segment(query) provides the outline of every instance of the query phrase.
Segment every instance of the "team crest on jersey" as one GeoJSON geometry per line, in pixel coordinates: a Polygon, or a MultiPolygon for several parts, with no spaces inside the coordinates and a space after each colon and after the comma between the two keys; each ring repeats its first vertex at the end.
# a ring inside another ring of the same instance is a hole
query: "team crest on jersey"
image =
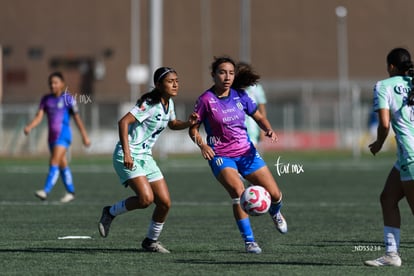
{"type": "Polygon", "coordinates": [[[64,104],[63,100],[61,98],[58,102],[57,106],[59,109],[63,108],[64,104]]]}
{"type": "Polygon", "coordinates": [[[241,102],[237,102],[236,106],[241,110],[243,110],[243,106],[241,102]]]}

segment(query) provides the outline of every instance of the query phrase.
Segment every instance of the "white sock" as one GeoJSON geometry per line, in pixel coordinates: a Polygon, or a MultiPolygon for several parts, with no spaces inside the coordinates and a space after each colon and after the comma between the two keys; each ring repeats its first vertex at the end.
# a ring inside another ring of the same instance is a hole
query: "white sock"
{"type": "Polygon", "coordinates": [[[400,229],[398,228],[388,226],[384,226],[384,241],[386,249],[386,253],[390,253],[392,252],[397,253],[399,249],[400,237],[400,229]]]}
{"type": "Polygon", "coordinates": [[[109,211],[111,215],[116,216],[124,213],[128,211],[126,208],[125,204],[125,200],[122,200],[116,203],[111,207],[109,211]]]}
{"type": "Polygon", "coordinates": [[[156,221],[151,220],[151,222],[149,226],[147,234],[147,238],[148,238],[155,241],[158,240],[159,237],[163,228],[164,224],[165,223],[154,222],[156,221]]]}

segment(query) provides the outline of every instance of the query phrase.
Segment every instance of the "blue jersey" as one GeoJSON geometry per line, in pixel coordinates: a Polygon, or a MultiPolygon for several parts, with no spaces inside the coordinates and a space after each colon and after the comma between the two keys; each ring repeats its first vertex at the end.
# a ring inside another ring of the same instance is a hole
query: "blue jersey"
{"type": "Polygon", "coordinates": [[[244,90],[237,90],[231,89],[228,96],[221,98],[217,97],[215,93],[211,91],[207,91],[199,97],[195,107],[195,112],[199,115],[199,119],[204,125],[207,135],[207,143],[214,151],[218,156],[235,157],[245,155],[251,149],[251,143],[247,131],[245,123],[245,116],[254,114],[257,109],[257,105],[247,94],[244,90]]]}
{"type": "Polygon", "coordinates": [[[78,110],[75,99],[68,93],[66,92],[57,97],[53,94],[49,94],[42,97],[39,108],[46,113],[48,121],[48,129],[49,131],[48,140],[50,144],[54,143],[60,139],[60,138],[65,137],[69,141],[71,140],[70,115],[78,112],[78,110]]]}

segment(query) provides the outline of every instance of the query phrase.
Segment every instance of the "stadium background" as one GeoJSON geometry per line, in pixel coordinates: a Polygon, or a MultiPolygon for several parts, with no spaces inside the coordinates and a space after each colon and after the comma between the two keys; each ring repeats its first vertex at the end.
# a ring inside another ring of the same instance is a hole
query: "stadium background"
{"type": "MultiPolygon", "coordinates": [[[[263,145],[270,149],[348,149],[358,156],[368,143],[367,124],[371,104],[372,88],[376,81],[386,77],[385,56],[392,47],[401,46],[410,49],[413,41],[411,20],[414,2],[406,0],[393,1],[383,0],[347,1],[317,0],[313,1],[245,0],[226,0],[130,1],[90,0],[58,1],[44,0],[27,2],[22,0],[12,1],[0,0],[0,44],[2,48],[2,81],[0,113],[0,155],[42,154],[47,152],[45,121],[28,139],[22,133],[23,126],[34,116],[41,96],[47,92],[46,75],[55,70],[61,70],[66,77],[69,90],[76,96],[94,145],[85,153],[110,153],[117,138],[116,122],[131,106],[137,95],[150,89],[147,82],[131,87],[125,74],[135,52],[131,48],[132,6],[140,8],[135,10],[138,42],[135,56],[137,63],[147,66],[150,62],[150,3],[162,2],[161,65],[172,66],[180,73],[180,95],[175,99],[178,116],[184,119],[190,113],[196,97],[211,84],[209,69],[213,56],[228,54],[236,59],[250,62],[261,75],[268,99],[268,117],[273,126],[279,132],[280,140],[276,145],[263,145]],[[338,6],[345,6],[348,14],[342,19],[335,12],[338,6]],[[246,2],[249,6],[249,23],[246,28],[246,18],[241,15],[246,2]]],[[[163,154],[174,152],[191,152],[197,150],[186,136],[186,132],[168,132],[159,141],[156,151],[163,154]]],[[[75,129],[72,151],[77,154],[85,154],[75,129]]]]}

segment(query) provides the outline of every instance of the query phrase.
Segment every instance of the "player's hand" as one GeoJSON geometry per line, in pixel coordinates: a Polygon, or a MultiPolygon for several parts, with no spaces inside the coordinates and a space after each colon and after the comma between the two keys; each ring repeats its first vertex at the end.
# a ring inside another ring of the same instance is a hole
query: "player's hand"
{"type": "Polygon", "coordinates": [[[375,142],[369,145],[369,148],[371,152],[374,156],[381,150],[383,143],[379,142],[381,141],[376,140],[375,142]]]}
{"type": "Polygon", "coordinates": [[[205,144],[200,147],[203,158],[207,160],[212,160],[214,158],[215,154],[212,148],[206,144],[205,144]]]}
{"type": "Polygon", "coordinates": [[[129,155],[125,155],[124,158],[124,164],[125,168],[126,168],[130,170],[132,170],[134,166],[134,162],[133,158],[129,155]]]}
{"type": "Polygon", "coordinates": [[[190,125],[191,126],[195,125],[198,121],[199,117],[198,113],[194,112],[191,114],[190,115],[188,121],[188,122],[190,125]]]}
{"type": "Polygon", "coordinates": [[[83,141],[84,146],[89,147],[91,144],[89,137],[85,137],[84,136],[83,141]]]}
{"type": "Polygon", "coordinates": [[[272,143],[277,142],[278,140],[278,138],[276,134],[273,130],[268,130],[265,134],[266,137],[270,138],[272,143]]]}
{"type": "Polygon", "coordinates": [[[30,133],[31,129],[30,127],[26,126],[24,129],[24,134],[27,135],[30,133]]]}

